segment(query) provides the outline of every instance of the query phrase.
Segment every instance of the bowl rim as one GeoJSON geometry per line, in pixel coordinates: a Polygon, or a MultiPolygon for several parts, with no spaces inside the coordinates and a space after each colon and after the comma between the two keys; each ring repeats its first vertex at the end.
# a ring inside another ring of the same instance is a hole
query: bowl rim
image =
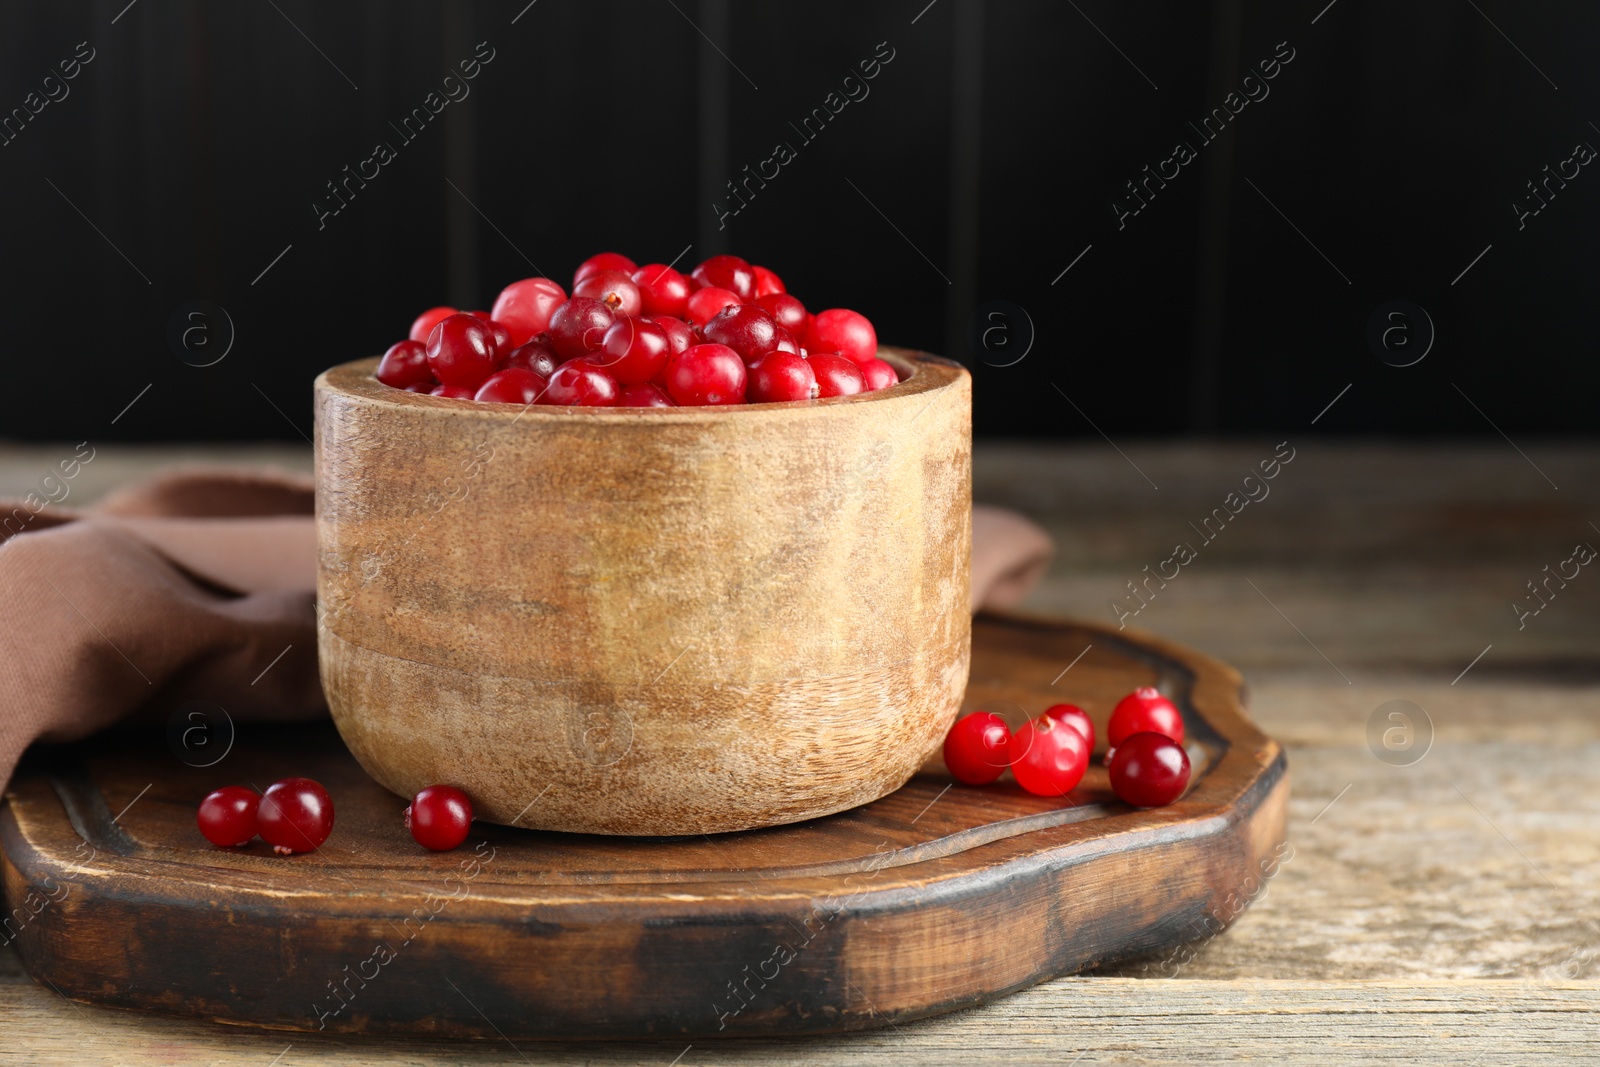
{"type": "Polygon", "coordinates": [[[373,375],[380,357],[373,356],[332,366],[317,376],[315,392],[337,394],[412,412],[500,419],[515,422],[527,416],[540,420],[595,420],[632,423],[645,418],[675,424],[777,415],[788,419],[800,414],[835,411],[863,404],[902,402],[927,394],[948,390],[971,378],[966,368],[953,360],[917,350],[881,345],[876,355],[905,375],[899,383],[886,389],[846,396],[797,401],[655,408],[589,407],[487,403],[410,392],[379,383],[373,375]]]}

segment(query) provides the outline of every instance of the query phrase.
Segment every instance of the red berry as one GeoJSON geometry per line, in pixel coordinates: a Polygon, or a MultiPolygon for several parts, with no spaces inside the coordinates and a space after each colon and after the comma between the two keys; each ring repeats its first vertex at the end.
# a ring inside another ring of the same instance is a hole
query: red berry
{"type": "Polygon", "coordinates": [[[289,778],[271,784],[260,799],[258,813],[259,833],[280,854],[312,851],[324,843],[331,832],[334,822],[334,808],[330,796],[319,783],[307,778],[289,778]]]}
{"type": "Polygon", "coordinates": [[[642,305],[640,290],[627,272],[604,270],[591,273],[575,284],[573,291],[573,297],[586,297],[599,300],[619,316],[636,316],[641,313],[642,305]]]}
{"type": "Polygon", "coordinates": [[[555,310],[550,321],[551,344],[562,361],[575,359],[601,347],[606,331],[616,319],[615,313],[600,300],[575,296],[555,310]]]}
{"type": "Polygon", "coordinates": [[[243,786],[226,786],[207,795],[198,807],[197,818],[198,829],[209,842],[220,847],[233,847],[247,844],[258,832],[258,804],[261,799],[255,791],[243,786]]]}
{"type": "Polygon", "coordinates": [[[539,376],[547,379],[561,362],[552,345],[547,334],[540,334],[514,350],[505,359],[503,369],[522,369],[531,371],[539,376]]]}
{"type": "Polygon", "coordinates": [[[458,313],[457,309],[441,306],[428,309],[415,319],[409,331],[409,339],[414,341],[425,342],[435,325],[448,316],[458,313]]]}
{"type": "Polygon", "coordinates": [[[634,271],[630,276],[639,289],[645,315],[666,315],[680,317],[685,314],[687,301],[692,289],[689,279],[667,264],[647,264],[634,271]]]}
{"type": "Polygon", "coordinates": [[[752,265],[751,268],[754,278],[753,296],[758,299],[767,295],[787,293],[786,287],[779,276],[769,269],[758,265],[752,265]]]}
{"type": "Polygon", "coordinates": [[[778,292],[758,297],[755,303],[769,314],[777,324],[792,332],[799,339],[805,336],[810,317],[803,304],[796,298],[786,293],[778,292]]]}
{"type": "Polygon", "coordinates": [[[776,325],[765,311],[751,303],[726,307],[702,326],[701,335],[706,342],[725,345],[738,353],[747,365],[774,348],[776,337],[776,325]]]}
{"type": "Polygon", "coordinates": [[[495,370],[496,357],[494,336],[487,325],[470,314],[456,313],[440,321],[429,335],[426,348],[427,359],[435,378],[444,385],[475,389],[495,370]]]}
{"type": "Polygon", "coordinates": [[[876,357],[877,339],[873,325],[863,315],[847,309],[837,308],[816,313],[811,319],[804,343],[810,351],[837,352],[858,363],[876,357]]]}
{"type": "Polygon", "coordinates": [[[1188,784],[1190,776],[1190,762],[1181,744],[1161,733],[1142,732],[1129,735],[1117,744],[1110,763],[1109,775],[1112,788],[1116,795],[1125,802],[1136,807],[1157,807],[1171,803],[1181,795],[1188,784]]]}
{"type": "Polygon", "coordinates": [[[745,364],[736,352],[722,344],[709,343],[696,345],[671,358],[664,375],[669,394],[676,403],[683,406],[740,404],[745,400],[747,377],[745,364]]]}
{"type": "Polygon", "coordinates": [[[414,385],[434,382],[433,372],[427,360],[425,343],[412,340],[396,342],[387,350],[378,365],[374,376],[381,382],[392,387],[404,389],[414,385]]]}
{"type": "Polygon", "coordinates": [[[647,383],[624,387],[620,392],[617,407],[672,407],[677,406],[660,387],[652,383],[647,383]]]}
{"type": "Polygon", "coordinates": [[[818,394],[818,386],[814,371],[808,361],[794,353],[774,351],[763,356],[748,366],[747,401],[751,403],[785,402],[814,399],[818,394]]]}
{"type": "Polygon", "coordinates": [[[492,319],[502,323],[511,331],[512,346],[520,346],[536,335],[545,331],[553,311],[566,300],[567,295],[560,285],[548,278],[534,277],[514,282],[501,291],[494,304],[491,313],[492,319]]]}
{"type": "Polygon", "coordinates": [[[447,851],[458,847],[467,837],[473,817],[471,801],[465,792],[452,786],[434,785],[421,790],[406,809],[404,819],[405,825],[417,843],[432,851],[447,851]]]}
{"type": "Polygon", "coordinates": [[[505,324],[491,319],[485,321],[493,337],[497,364],[501,364],[517,346],[513,344],[510,329],[505,324]]]}
{"type": "Polygon", "coordinates": [[[751,265],[740,257],[729,255],[717,255],[709,258],[696,267],[691,274],[691,278],[699,288],[719,288],[731,291],[742,301],[748,301],[754,298],[755,278],[751,265]]]}
{"type": "Polygon", "coordinates": [[[416,393],[426,393],[431,394],[433,390],[441,387],[430,379],[426,382],[418,383],[405,387],[405,391],[416,393]]]}
{"type": "Polygon", "coordinates": [[[666,332],[652,321],[630,318],[620,318],[606,331],[600,352],[591,357],[591,361],[609,371],[619,384],[626,386],[649,382],[661,372],[672,354],[666,332]]]}
{"type": "Polygon", "coordinates": [[[774,326],[774,337],[772,350],[792,353],[798,355],[802,355],[799,345],[791,332],[781,326],[774,326]]]}
{"type": "Polygon", "coordinates": [[[860,363],[859,367],[865,380],[866,391],[874,391],[891,387],[899,382],[898,374],[890,364],[878,358],[873,358],[860,363]]]}
{"type": "Polygon", "coordinates": [[[1113,710],[1107,729],[1108,744],[1114,749],[1120,746],[1124,738],[1140,732],[1153,732],[1165,735],[1181,745],[1185,736],[1183,719],[1177,707],[1153,687],[1142,687],[1124,697],[1113,710]]]}
{"type": "Polygon", "coordinates": [[[474,310],[466,313],[471,315],[481,321],[487,323],[491,321],[491,317],[489,311],[479,310],[474,310]]]}
{"type": "Polygon", "coordinates": [[[611,270],[632,273],[638,266],[629,258],[616,252],[601,252],[583,261],[576,270],[573,281],[575,286],[585,278],[594,273],[605,270],[611,270]]]}
{"type": "Polygon", "coordinates": [[[853,395],[865,391],[865,379],[858,365],[838,353],[817,353],[807,357],[815,375],[819,389],[818,396],[822,398],[853,395]]]}
{"type": "Polygon", "coordinates": [[[1018,782],[1028,792],[1043,796],[1063,796],[1079,784],[1088,766],[1091,750],[1085,739],[1077,730],[1045,714],[1024,724],[1010,739],[1008,751],[1012,771],[1018,782]]]}
{"type": "Polygon", "coordinates": [[[674,355],[685,350],[696,342],[692,328],[680,318],[660,315],[650,317],[650,321],[661,327],[668,337],[670,353],[674,355]]]}
{"type": "Polygon", "coordinates": [[[519,368],[509,368],[495,373],[478,389],[473,398],[479,402],[494,402],[526,405],[536,403],[547,387],[547,380],[531,370],[519,368]]]}
{"type": "Polygon", "coordinates": [[[476,394],[476,389],[468,387],[444,385],[440,384],[429,390],[430,395],[447,398],[472,400],[476,394]]]}
{"type": "Polygon", "coordinates": [[[994,713],[979,711],[957,720],[947,735],[943,749],[944,760],[953,777],[966,784],[980,785],[992,782],[1001,775],[1009,763],[1009,750],[1010,733],[1003,719],[994,713]]]}
{"type": "Polygon", "coordinates": [[[726,307],[742,303],[737,294],[725,289],[713,287],[696,290],[689,298],[686,305],[686,313],[690,322],[696,325],[702,325],[720,312],[726,307]]]}
{"type": "Polygon", "coordinates": [[[550,378],[540,403],[555,406],[613,406],[617,403],[619,387],[615,378],[604,369],[586,360],[572,360],[561,365],[550,378]]]}
{"type": "Polygon", "coordinates": [[[1084,710],[1072,704],[1061,703],[1052,706],[1045,710],[1045,715],[1077,730],[1083,737],[1092,753],[1095,742],[1095,729],[1092,721],[1084,710]]]}

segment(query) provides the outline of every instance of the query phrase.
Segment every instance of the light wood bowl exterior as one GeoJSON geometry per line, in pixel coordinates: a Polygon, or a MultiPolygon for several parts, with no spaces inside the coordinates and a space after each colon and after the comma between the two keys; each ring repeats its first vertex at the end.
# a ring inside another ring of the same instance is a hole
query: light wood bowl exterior
{"type": "Polygon", "coordinates": [[[483,820],[541,829],[635,835],[700,834],[790,823],[866,804],[899,788],[938,746],[960,707],[970,661],[970,376],[956,364],[918,353],[883,349],[905,380],[888,391],[803,404],[645,410],[520,408],[414,395],[375,382],[371,358],[330,369],[315,382],[321,674],[334,719],[351,752],[376,780],[403,797],[436,782],[464,787],[483,820]]]}

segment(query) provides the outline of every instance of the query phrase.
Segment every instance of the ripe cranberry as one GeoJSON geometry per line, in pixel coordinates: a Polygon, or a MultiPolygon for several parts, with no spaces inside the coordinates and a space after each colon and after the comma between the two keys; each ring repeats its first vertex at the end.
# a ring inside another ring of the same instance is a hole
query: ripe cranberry
{"type": "Polygon", "coordinates": [[[837,352],[858,363],[876,357],[877,339],[872,323],[859,313],[846,309],[836,308],[820,312],[812,317],[804,340],[807,348],[812,351],[837,352]]]}
{"type": "Polygon", "coordinates": [[[624,387],[620,392],[617,406],[626,407],[672,407],[677,406],[660,387],[652,383],[647,383],[624,387]]]}
{"type": "Polygon", "coordinates": [[[576,270],[573,281],[574,285],[590,275],[603,270],[612,270],[630,273],[638,268],[630,258],[615,252],[601,252],[583,261],[576,270]]]}
{"type": "Polygon", "coordinates": [[[470,830],[473,814],[470,798],[460,789],[445,785],[433,785],[420,791],[405,810],[404,823],[416,842],[429,850],[438,851],[452,850],[464,842],[470,830]]]}
{"type": "Polygon", "coordinates": [[[258,832],[258,805],[261,798],[253,790],[243,786],[226,786],[207,795],[198,807],[197,818],[198,829],[209,842],[220,847],[233,847],[247,844],[258,832]]]}
{"type": "Polygon", "coordinates": [[[776,325],[765,311],[751,303],[726,307],[705,323],[700,332],[706,342],[725,345],[738,353],[747,365],[775,347],[776,325]]]}
{"type": "Polygon", "coordinates": [[[577,358],[600,348],[606,331],[616,319],[615,313],[598,299],[575,296],[555,310],[550,321],[550,333],[552,346],[563,361],[577,358]]]}
{"type": "Polygon", "coordinates": [[[573,291],[573,297],[586,297],[599,300],[619,316],[638,316],[641,312],[642,304],[640,291],[627,272],[603,270],[591,273],[575,284],[573,291]]]}
{"type": "Polygon", "coordinates": [[[737,294],[725,289],[711,287],[697,290],[689,297],[686,306],[686,312],[691,323],[701,325],[722,311],[725,307],[742,303],[737,294]]]}
{"type": "Polygon", "coordinates": [[[980,711],[961,718],[952,726],[944,742],[943,753],[945,763],[953,777],[966,784],[981,785],[995,781],[1008,766],[1010,733],[1004,720],[995,713],[980,711]]]}
{"type": "Polygon", "coordinates": [[[464,399],[469,400],[474,399],[477,389],[470,387],[454,386],[441,384],[428,391],[434,396],[455,399],[464,399]]]}
{"type": "Polygon", "coordinates": [[[819,388],[818,396],[822,398],[853,395],[865,391],[866,386],[864,376],[857,364],[837,353],[819,352],[806,357],[814,372],[819,388]]]}
{"type": "Polygon", "coordinates": [[[687,322],[675,317],[659,315],[650,317],[650,320],[663,329],[667,336],[671,354],[676,354],[685,350],[696,342],[692,329],[687,322]]]}
{"type": "Polygon", "coordinates": [[[379,363],[375,373],[377,380],[392,387],[404,389],[414,385],[434,382],[433,372],[427,360],[425,343],[412,340],[406,340],[395,343],[387,350],[379,363]]]}
{"type": "Polygon", "coordinates": [[[732,349],[720,344],[710,343],[696,345],[672,357],[664,374],[668,393],[677,404],[685,406],[702,405],[726,405],[742,403],[745,398],[747,374],[744,362],[732,349]]]}
{"type": "Polygon", "coordinates": [[[1095,742],[1095,729],[1092,721],[1084,710],[1072,704],[1061,703],[1052,706],[1045,710],[1045,715],[1077,730],[1083,737],[1092,752],[1095,742]]]}
{"type": "Polygon", "coordinates": [[[750,264],[740,257],[729,255],[717,255],[709,258],[696,267],[691,274],[691,279],[700,288],[721,288],[731,291],[742,301],[748,301],[754,298],[754,274],[750,264]]]}
{"type": "Polygon", "coordinates": [[[566,300],[567,295],[560,285],[548,278],[534,277],[514,282],[503,289],[495,301],[491,313],[492,319],[502,323],[511,331],[512,346],[520,346],[532,337],[546,330],[551,316],[555,309],[566,300]]]}
{"type": "Polygon", "coordinates": [[[457,309],[441,306],[428,309],[415,319],[409,331],[409,339],[414,341],[425,342],[435,325],[448,316],[458,313],[457,309]]]}
{"type": "Polygon", "coordinates": [[[259,802],[258,819],[260,835],[280,854],[313,851],[325,842],[331,832],[334,822],[334,808],[330,797],[320,784],[308,778],[289,778],[274,783],[267,788],[259,802]]]}
{"type": "Polygon", "coordinates": [[[430,378],[428,381],[415,384],[405,387],[405,391],[416,393],[432,394],[433,390],[441,387],[430,378]]]}
{"type": "Polygon", "coordinates": [[[1182,716],[1174,704],[1153,687],[1141,687],[1126,696],[1115,706],[1107,726],[1108,744],[1114,749],[1120,746],[1124,738],[1140,732],[1153,732],[1165,735],[1181,745],[1185,735],[1182,716]]]}
{"type": "Polygon", "coordinates": [[[519,368],[508,368],[491,375],[477,391],[473,398],[479,402],[491,402],[527,405],[535,403],[544,392],[548,383],[545,378],[530,370],[519,368]]]}
{"type": "Polygon", "coordinates": [[[786,352],[797,355],[801,354],[800,348],[792,333],[783,327],[775,325],[772,346],[772,351],[786,352]]]}
{"type": "Polygon", "coordinates": [[[456,313],[440,321],[429,335],[426,348],[427,359],[434,376],[441,384],[476,389],[495,369],[496,358],[494,336],[487,325],[470,314],[456,313]]]}
{"type": "Polygon", "coordinates": [[[797,354],[774,350],[748,365],[747,401],[751,403],[785,402],[814,399],[818,394],[818,386],[815,374],[810,364],[797,354]]]}
{"type": "Polygon", "coordinates": [[[540,334],[514,350],[503,361],[503,369],[525,369],[547,379],[561,362],[547,334],[540,334]]]}
{"type": "Polygon", "coordinates": [[[859,367],[865,380],[866,391],[873,391],[891,387],[899,382],[898,374],[890,364],[878,358],[873,358],[860,363],[859,367]]]}
{"type": "Polygon", "coordinates": [[[798,339],[805,336],[810,317],[803,304],[796,298],[784,292],[777,292],[758,297],[755,303],[769,314],[777,324],[792,332],[798,339]]]}
{"type": "Polygon", "coordinates": [[[769,269],[758,265],[751,265],[754,281],[753,296],[758,299],[766,295],[783,294],[787,292],[786,288],[780,277],[769,269]]]}
{"type": "Polygon", "coordinates": [[[503,361],[517,346],[513,344],[509,327],[495,320],[485,320],[493,338],[497,361],[497,365],[503,365],[503,361]]]}
{"type": "Polygon", "coordinates": [[[646,316],[659,314],[680,317],[685,314],[687,302],[692,290],[690,279],[666,264],[646,264],[632,273],[631,278],[639,289],[643,305],[643,312],[646,316]]]}
{"type": "Polygon", "coordinates": [[[1116,745],[1109,767],[1110,783],[1115,794],[1126,803],[1138,807],[1154,807],[1166,805],[1177,799],[1188,785],[1191,770],[1189,759],[1181,744],[1163,734],[1152,732],[1139,732],[1126,737],[1116,745]]]}
{"type": "Polygon", "coordinates": [[[666,331],[654,323],[646,320],[620,317],[605,333],[600,352],[591,358],[592,362],[607,369],[619,384],[626,386],[647,383],[661,372],[672,354],[666,331]]]}
{"type": "Polygon", "coordinates": [[[550,378],[540,403],[557,406],[613,406],[617,403],[619,388],[617,381],[608,371],[586,360],[581,359],[564,362],[550,378]]]}
{"type": "Polygon", "coordinates": [[[1030,793],[1043,796],[1063,796],[1079,784],[1088,766],[1091,750],[1084,738],[1076,729],[1047,715],[1043,715],[1024,724],[1010,739],[1008,751],[1012,771],[1019,784],[1030,793]]]}

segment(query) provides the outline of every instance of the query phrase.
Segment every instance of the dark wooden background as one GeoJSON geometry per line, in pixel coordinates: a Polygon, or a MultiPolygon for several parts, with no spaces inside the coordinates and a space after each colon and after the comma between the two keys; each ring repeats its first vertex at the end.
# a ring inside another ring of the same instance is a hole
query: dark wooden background
{"type": "Polygon", "coordinates": [[[85,40],[96,58],[0,150],[5,327],[0,437],[29,440],[294,439],[309,429],[310,377],[327,364],[380,351],[422,307],[442,301],[486,307],[502,283],[542,270],[564,281],[582,256],[611,247],[646,261],[732,250],[776,268],[813,308],[846,303],[871,315],[886,341],[950,353],[975,367],[979,434],[1020,436],[1151,435],[1271,432],[1305,424],[1350,383],[1318,430],[1376,434],[1558,435],[1592,431],[1600,178],[1587,167],[1520,231],[1511,202],[1582,140],[1600,146],[1599,8],[1575,3],[1510,4],[1507,0],[1063,3],[1056,0],[732,3],[727,0],[508,0],[490,3],[100,0],[0,6],[0,114],[8,114],[85,40]],[[1283,41],[1296,56],[1216,142],[1120,231],[1107,203],[1283,41]],[[1396,297],[1425,306],[1438,331],[1428,359],[1408,369],[1384,365],[1364,340],[1369,313],[1396,297]],[[173,311],[194,298],[224,306],[236,327],[231,353],[211,368],[185,365],[166,340],[173,311]],[[1037,334],[1028,357],[1008,368],[985,364],[967,341],[975,308],[994,299],[1026,308],[1037,334]],[[496,57],[413,143],[401,146],[391,128],[483,40],[496,57]],[[883,41],[895,57],[810,145],[790,130],[883,41]],[[397,143],[399,157],[320,230],[311,202],[381,139],[397,143]],[[783,139],[799,156],[720,232],[711,201],[783,139]]]}

